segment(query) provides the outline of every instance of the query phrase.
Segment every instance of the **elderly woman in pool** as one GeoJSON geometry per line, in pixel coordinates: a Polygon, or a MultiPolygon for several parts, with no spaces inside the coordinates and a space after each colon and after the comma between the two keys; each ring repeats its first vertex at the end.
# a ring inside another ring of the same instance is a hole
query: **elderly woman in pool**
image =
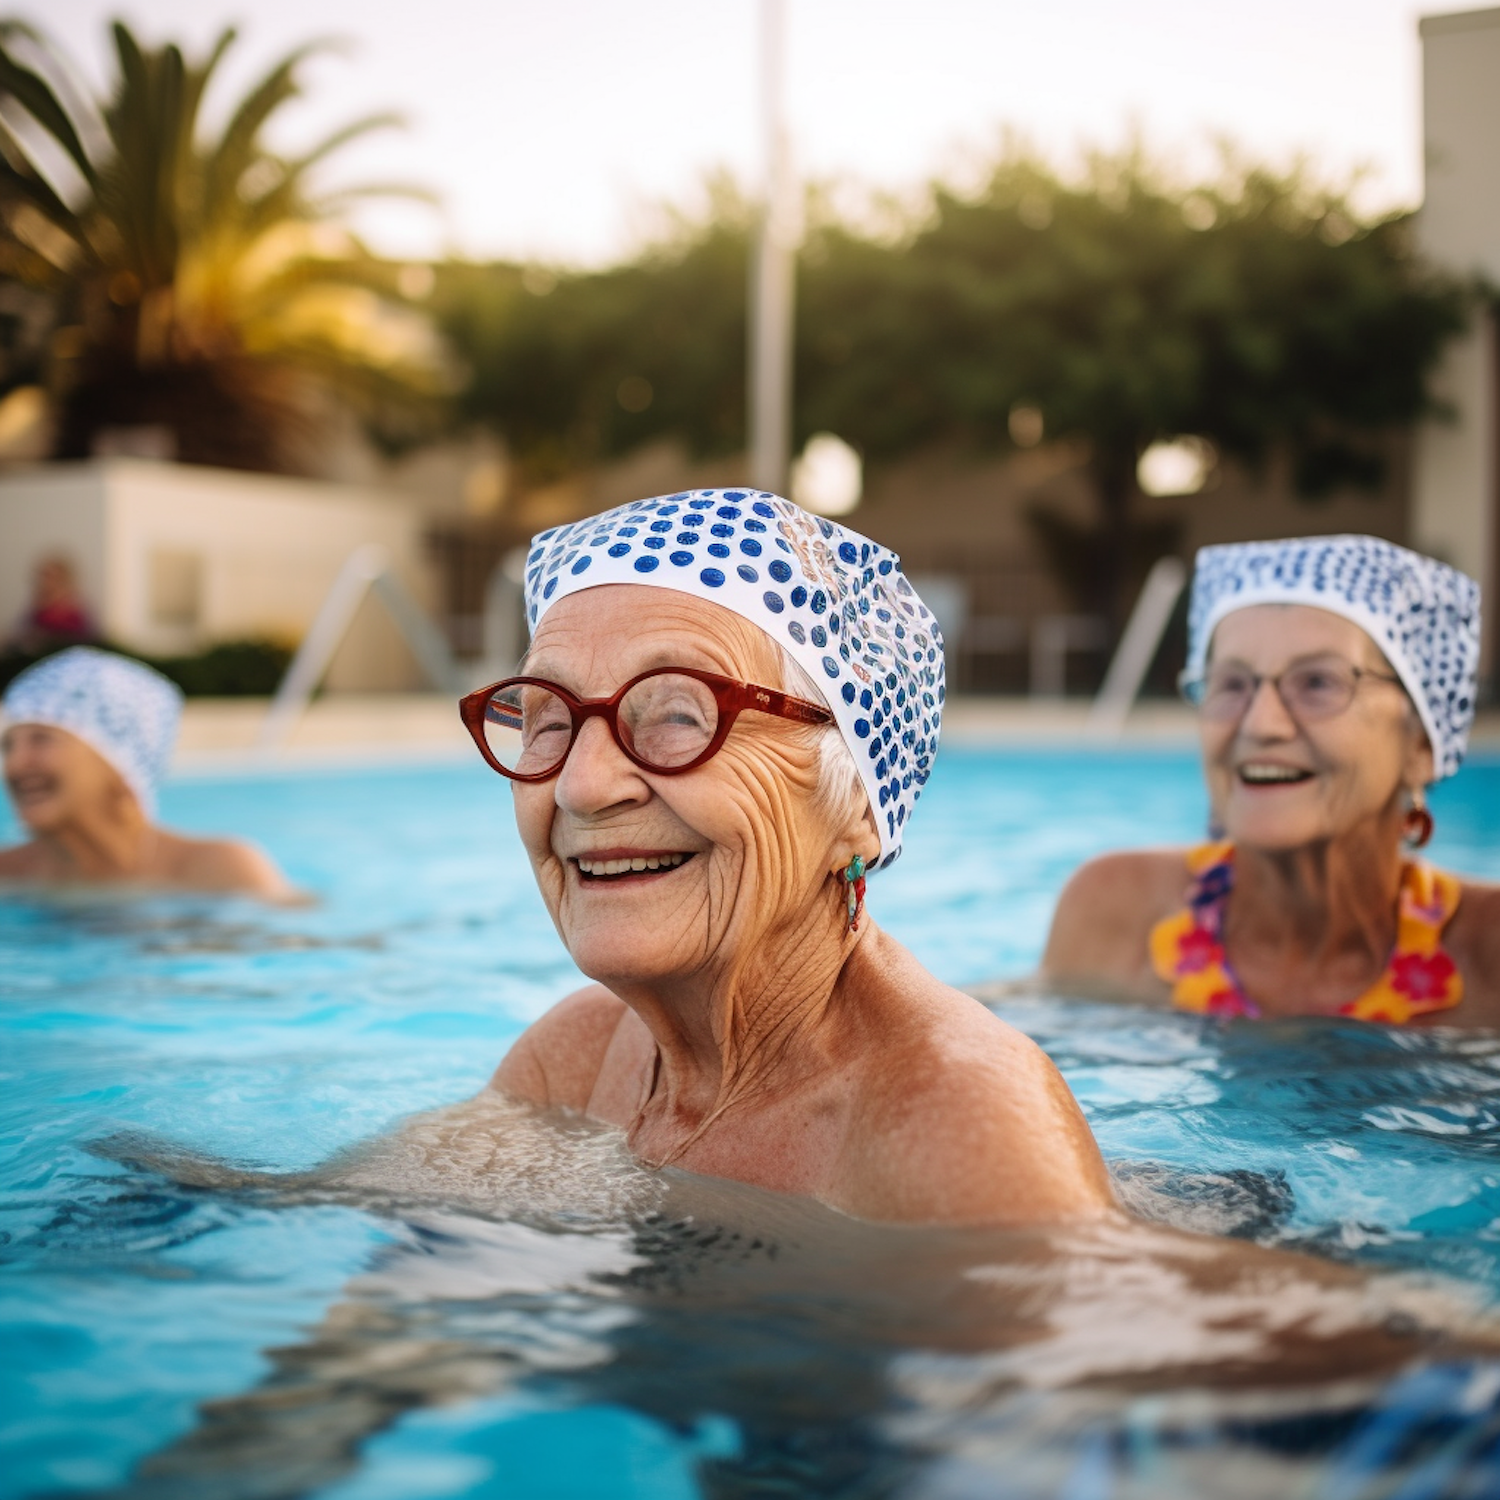
{"type": "Polygon", "coordinates": [[[264,852],[237,840],[192,838],[163,828],[155,820],[156,789],[170,759],[181,714],[182,695],[173,683],[137,661],[81,645],[43,659],[17,676],[0,701],[0,765],[15,813],[29,836],[25,842],[0,850],[0,885],[110,887],[243,894],[284,901],[295,893],[264,852]]]}
{"type": "Polygon", "coordinates": [[[936,749],[943,688],[940,637],[889,551],[769,494],[707,491],[640,502],[540,536],[528,560],[527,603],[533,633],[522,676],[469,696],[463,715],[488,763],[511,780],[518,827],[548,910],[574,961],[595,983],[559,1003],[520,1038],[498,1068],[492,1087],[525,1102],[571,1109],[621,1128],[640,1159],[810,1197],[874,1220],[1025,1225],[1101,1216],[1114,1202],[1101,1159],[1069,1090],[1041,1050],[968,997],[938,982],[863,912],[863,874],[894,859],[936,749]]]}
{"type": "Polygon", "coordinates": [[[1433,831],[1424,788],[1459,768],[1472,719],[1479,648],[1479,590],[1472,580],[1443,564],[1374,538],[1341,536],[1207,548],[1199,554],[1190,612],[1190,651],[1183,689],[1199,711],[1203,760],[1216,836],[1195,850],[1146,850],[1107,855],[1081,868],[1060,898],[1042,968],[1058,983],[1100,983],[1193,1011],[1228,1016],[1326,1015],[1402,1024],[1500,1024],[1500,888],[1442,874],[1413,855],[1433,831]]]}

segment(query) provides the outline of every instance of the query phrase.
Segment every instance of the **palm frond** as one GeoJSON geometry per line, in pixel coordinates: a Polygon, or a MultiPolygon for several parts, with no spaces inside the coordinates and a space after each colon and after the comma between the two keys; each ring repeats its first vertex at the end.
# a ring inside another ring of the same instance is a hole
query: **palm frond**
{"type": "Polygon", "coordinates": [[[287,102],[301,94],[298,72],[309,56],[344,46],[337,38],[325,38],[300,46],[277,63],[242,99],[224,128],[217,143],[206,154],[203,166],[205,179],[211,186],[206,211],[215,218],[239,195],[241,181],[252,165],[263,157],[258,142],[268,119],[287,102]]]}
{"type": "Polygon", "coordinates": [[[305,153],[287,163],[287,175],[291,178],[300,177],[334,152],[358,138],[379,130],[405,128],[407,121],[401,113],[387,111],[374,113],[354,121],[334,131],[305,153]]]}
{"type": "Polygon", "coordinates": [[[391,182],[372,182],[343,187],[310,200],[307,205],[309,215],[319,218],[337,218],[349,208],[373,198],[399,199],[437,207],[442,198],[433,191],[411,183],[391,182]]]}
{"type": "Polygon", "coordinates": [[[300,70],[309,54],[337,44],[315,41],[280,60],[233,106],[224,129],[205,139],[199,123],[205,99],[236,36],[224,29],[203,58],[187,58],[175,44],[146,48],[123,22],[113,25],[116,80],[93,114],[65,110],[42,76],[67,74],[64,55],[28,30],[0,23],[0,89],[53,135],[77,119],[97,120],[97,146],[76,128],[68,138],[88,165],[87,200],[72,204],[44,177],[21,138],[0,118],[0,276],[23,278],[53,298],[57,319],[72,328],[74,352],[53,371],[60,453],[86,454],[92,430],[116,422],[164,421],[177,428],[181,453],[193,461],[295,468],[294,452],[315,452],[306,440],[327,402],[307,402],[309,390],[337,391],[357,408],[438,402],[451,385],[449,362],[430,325],[398,296],[391,268],[375,261],[339,224],[350,205],[380,196],[432,201],[411,184],[362,184],[314,194],[309,177],[352,141],[402,122],[387,112],[351,121],[296,156],[282,157],[267,148],[265,130],[277,111],[301,94],[300,70]],[[42,72],[25,67],[3,45],[20,40],[43,47],[42,72]]]}
{"type": "Polygon", "coordinates": [[[0,198],[19,198],[29,203],[66,233],[83,243],[86,237],[80,220],[47,180],[34,169],[24,145],[4,121],[0,119],[0,198]]]}
{"type": "Polygon", "coordinates": [[[53,88],[40,74],[21,63],[0,42],[0,94],[7,94],[16,100],[64,151],[91,188],[97,183],[96,172],[76,127],[53,88]]]}

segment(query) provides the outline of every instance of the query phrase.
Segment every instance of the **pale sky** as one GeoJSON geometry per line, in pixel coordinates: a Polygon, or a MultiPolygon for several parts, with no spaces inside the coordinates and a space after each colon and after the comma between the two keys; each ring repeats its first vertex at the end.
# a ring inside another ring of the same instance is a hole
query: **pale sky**
{"type": "MultiPolygon", "coordinates": [[[[199,50],[224,23],[237,22],[242,35],[221,80],[231,94],[285,51],[315,35],[349,37],[353,53],[316,62],[309,101],[287,110],[288,145],[358,114],[394,107],[409,116],[410,128],[351,149],[340,175],[418,181],[440,192],[442,211],[384,208],[361,221],[375,248],[394,255],[460,253],[599,264],[625,251],[649,231],[655,202],[692,203],[707,170],[724,166],[752,184],[759,168],[757,0],[326,0],[24,0],[19,8],[64,42],[97,81],[108,62],[106,19],[121,12],[147,40],[178,39],[199,50]]],[[[1414,205],[1421,195],[1419,14],[1474,7],[1392,0],[788,0],[787,113],[802,171],[900,192],[936,171],[959,171],[1013,126],[1059,160],[1088,143],[1116,145],[1134,129],[1165,154],[1202,161],[1212,134],[1227,134],[1253,153],[1280,162],[1302,151],[1334,179],[1368,167],[1365,201],[1414,205]]]]}

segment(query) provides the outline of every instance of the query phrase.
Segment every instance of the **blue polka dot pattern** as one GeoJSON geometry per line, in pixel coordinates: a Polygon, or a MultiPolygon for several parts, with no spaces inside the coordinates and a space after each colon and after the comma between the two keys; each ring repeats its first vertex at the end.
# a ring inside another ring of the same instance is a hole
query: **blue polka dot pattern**
{"type": "Polygon", "coordinates": [[[910,814],[933,769],[945,696],[943,646],[936,621],[904,577],[896,554],[833,521],[811,515],[782,498],[764,492],[704,490],[641,500],[577,523],[550,529],[535,537],[526,562],[527,621],[533,633],[545,612],[570,593],[615,582],[664,587],[710,599],[760,627],[826,689],[826,699],[866,788],[881,835],[880,869],[898,857],[910,814]],[[641,549],[660,545],[668,533],[678,550],[667,553],[641,549]],[[595,559],[583,574],[573,565],[580,555],[595,559]]]}
{"type": "Polygon", "coordinates": [[[1215,626],[1230,612],[1261,603],[1298,603],[1322,609],[1351,620],[1370,636],[1401,680],[1417,710],[1431,743],[1437,777],[1451,776],[1462,763],[1474,714],[1480,646],[1480,587],[1473,579],[1445,564],[1381,539],[1354,534],[1212,546],[1197,553],[1189,615],[1189,672],[1202,671],[1215,626]]]}
{"type": "Polygon", "coordinates": [[[162,675],[140,663],[89,647],[72,647],[28,667],[11,682],[0,706],[6,724],[35,723],[65,729],[91,746],[118,771],[148,817],[155,816],[157,786],[167,770],[178,733],[183,698],[178,688],[162,675]]]}

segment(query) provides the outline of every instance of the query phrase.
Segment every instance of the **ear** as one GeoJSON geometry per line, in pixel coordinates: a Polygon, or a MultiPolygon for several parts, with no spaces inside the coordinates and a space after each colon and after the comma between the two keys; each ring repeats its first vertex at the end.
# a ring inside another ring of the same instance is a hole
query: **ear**
{"type": "Polygon", "coordinates": [[[864,857],[867,867],[872,869],[881,856],[881,843],[873,812],[866,799],[860,811],[850,816],[836,833],[830,873],[840,877],[853,855],[858,854],[864,857]]]}
{"type": "Polygon", "coordinates": [[[1403,763],[1402,783],[1407,788],[1428,786],[1436,779],[1435,759],[1430,742],[1414,708],[1409,712],[1412,726],[1403,763]]]}

